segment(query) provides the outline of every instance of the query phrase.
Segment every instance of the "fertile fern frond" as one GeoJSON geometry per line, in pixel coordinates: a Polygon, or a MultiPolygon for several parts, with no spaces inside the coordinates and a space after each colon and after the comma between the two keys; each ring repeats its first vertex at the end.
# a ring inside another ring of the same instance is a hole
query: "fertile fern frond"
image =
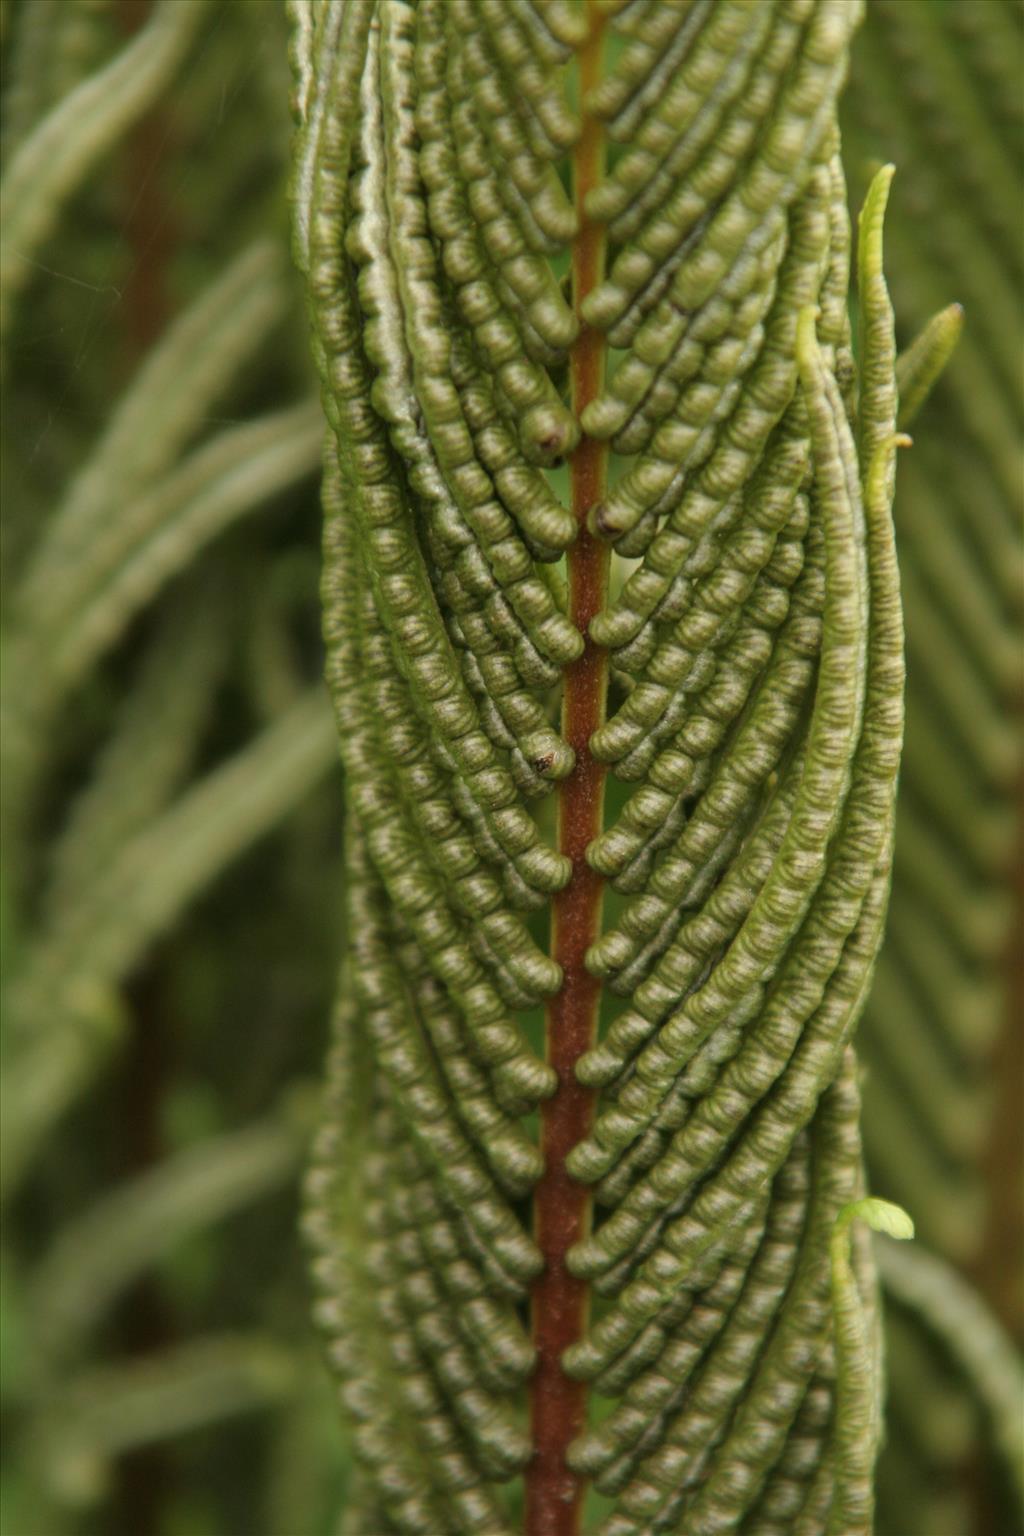
{"type": "Polygon", "coordinates": [[[834,1449],[836,1487],[828,1517],[828,1532],[837,1536],[848,1530],[872,1530],[875,1455],[882,1438],[883,1395],[877,1362],[879,1318],[877,1308],[865,1308],[852,1264],[850,1226],[854,1220],[863,1220],[870,1229],[904,1241],[914,1236],[913,1222],[902,1208],[875,1197],[866,1197],[846,1207],[838,1216],[830,1241],[831,1285],[835,1334],[836,1382],[834,1449]]]}
{"type": "MultiPolygon", "coordinates": [[[[862,1193],[852,1033],[868,987],[886,908],[902,718],[902,624],[890,512],[896,445],[895,341],[880,257],[889,168],[877,178],[861,219],[859,379],[847,319],[850,243],[835,112],[859,5],[440,4],[440,0],[294,0],[296,260],[305,274],[326,419],[324,608],[329,680],[347,774],[349,958],[342,980],[326,1112],[307,1197],[320,1311],[366,1478],[351,1530],[498,1532],[513,1528],[518,1501],[499,1487],[525,1468],[528,1531],[575,1531],[586,1479],[600,1532],[867,1529],[878,1416],[839,1423],[828,1244],[840,1212],[862,1193]],[[558,848],[531,803],[559,783],[558,848]],[[540,1060],[530,1012],[548,997],[548,1045],[540,1060]],[[625,1002],[595,1035],[601,984],[625,1002]],[[551,955],[541,952],[535,911],[553,910],[551,955]],[[553,467],[568,458],[573,496],[566,508],[553,467]],[[588,1422],[586,1382],[604,1402],[588,1422]],[[602,884],[615,893],[600,931],[602,884]],[[561,682],[560,729],[548,695],[561,682]],[[571,308],[559,278],[573,267],[571,308]]],[[[874,1341],[872,1269],[858,1238],[855,1287],[874,1341]]],[[[856,1367],[874,1380],[873,1343],[856,1367]]]]}

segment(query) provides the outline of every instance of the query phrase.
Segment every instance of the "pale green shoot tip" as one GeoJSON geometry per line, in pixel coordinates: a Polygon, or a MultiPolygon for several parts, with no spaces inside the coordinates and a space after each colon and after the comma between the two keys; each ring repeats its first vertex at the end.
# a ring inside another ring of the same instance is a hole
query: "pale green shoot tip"
{"type": "Polygon", "coordinates": [[[866,278],[882,273],[883,249],[882,242],[884,221],[892,180],[896,170],[895,165],[890,163],[881,166],[872,178],[859,215],[858,262],[858,282],[862,287],[866,278]]]}
{"type": "Polygon", "coordinates": [[[964,311],[960,303],[953,303],[934,315],[896,360],[896,380],[899,399],[899,426],[908,426],[927,399],[954,352],[963,329],[964,311]]]}
{"type": "Polygon", "coordinates": [[[903,1208],[892,1202],[876,1197],[866,1197],[842,1207],[833,1230],[833,1241],[842,1235],[855,1220],[863,1220],[872,1230],[899,1240],[909,1240],[914,1237],[915,1231],[913,1220],[903,1208]]]}

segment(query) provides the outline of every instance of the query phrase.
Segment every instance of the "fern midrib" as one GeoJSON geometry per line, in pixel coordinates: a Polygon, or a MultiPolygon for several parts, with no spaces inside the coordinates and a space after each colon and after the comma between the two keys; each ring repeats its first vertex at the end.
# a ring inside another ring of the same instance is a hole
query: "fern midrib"
{"type": "MultiPolygon", "coordinates": [[[[565,1461],[568,1444],[585,1428],[587,1384],[569,1379],[560,1364],[565,1349],[582,1337],[587,1323],[589,1284],[570,1273],[565,1260],[570,1248],[590,1233],[593,1200],[588,1187],[572,1179],[565,1168],[569,1153],[591,1130],[596,1093],[576,1079],[576,1062],[595,1043],[602,983],[585,968],[585,953],[600,935],[604,880],[587,862],[587,849],[602,831],[606,766],[591,756],[590,741],[607,714],[608,655],[588,636],[591,619],[606,606],[611,546],[591,533],[587,517],[603,498],[607,475],[608,444],[584,434],[570,461],[571,505],[579,533],[567,556],[570,618],[586,640],[582,655],[565,670],[562,706],[562,735],[575,752],[575,768],[560,786],[558,798],[558,850],[572,862],[572,878],[552,902],[551,953],[563,970],[563,984],[546,1009],[546,1058],[558,1075],[558,1089],[541,1108],[541,1146],[546,1169],[534,1195],[534,1234],[546,1264],[532,1291],[533,1338],[538,1357],[529,1392],[533,1457],[526,1476],[526,1536],[574,1536],[580,1529],[584,1484],[565,1461]]],[[[603,389],[606,357],[605,335],[582,320],[582,301],[604,278],[606,239],[604,225],[586,218],[586,194],[604,178],[605,134],[600,120],[584,113],[580,138],[573,157],[573,191],[580,226],[572,248],[572,304],[581,326],[570,356],[572,407],[577,420],[603,389]]],[[[579,56],[580,103],[601,77],[605,13],[588,0],[590,35],[579,56]]]]}

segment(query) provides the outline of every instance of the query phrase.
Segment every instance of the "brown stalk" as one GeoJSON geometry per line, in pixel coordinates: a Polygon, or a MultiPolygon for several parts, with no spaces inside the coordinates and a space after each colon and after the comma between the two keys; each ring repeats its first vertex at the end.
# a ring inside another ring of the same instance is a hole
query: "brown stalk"
{"type": "MultiPolygon", "coordinates": [[[[168,317],[167,275],[175,244],[175,231],[165,187],[172,123],[167,100],[160,100],[145,114],[124,143],[120,171],[123,205],[122,239],[128,262],[121,303],[122,365],[130,377],[162,332],[168,317]]],[[[162,1156],[161,1111],[172,1069],[165,991],[169,968],[157,959],[150,961],[127,989],[126,998],[132,1023],[123,1069],[118,1078],[115,1122],[115,1176],[128,1179],[157,1164],[162,1156]]],[[[174,1458],[166,1445],[152,1444],[119,1456],[114,1467],[109,1515],[110,1530],[128,1536],[154,1536],[161,1527],[177,1481],[174,1458]]],[[[154,1353],[174,1342],[177,1332],[173,1309],[157,1275],[149,1273],[128,1289],[114,1315],[119,1352],[132,1358],[154,1353]]],[[[151,0],[120,0],[115,13],[122,32],[130,38],[144,26],[152,10],[151,0]]]]}
{"type": "MultiPolygon", "coordinates": [[[[533,1338],[539,1357],[529,1392],[533,1457],[526,1476],[526,1536],[577,1536],[585,1486],[566,1464],[566,1447],[585,1425],[586,1385],[571,1380],[561,1368],[562,1351],[582,1336],[587,1320],[588,1285],[569,1274],[566,1252],[591,1229],[591,1200],[588,1190],[569,1176],[564,1165],[569,1152],[590,1131],[595,1095],[576,1081],[574,1065],[595,1040],[601,985],[585,970],[584,954],[600,933],[603,881],[586,863],[586,849],[602,829],[605,767],[591,756],[588,743],[606,715],[608,654],[588,638],[589,621],[606,605],[609,547],[588,530],[587,514],[605,495],[607,446],[584,435],[570,462],[572,507],[580,531],[567,559],[571,619],[587,639],[582,656],[566,670],[562,709],[562,732],[576,753],[575,769],[559,788],[558,847],[572,862],[572,877],[553,902],[552,953],[563,969],[564,982],[547,1011],[547,1058],[558,1075],[558,1090],[541,1108],[541,1143],[546,1169],[534,1196],[534,1228],[546,1265],[532,1293],[533,1338]]],[[[574,198],[581,225],[572,252],[573,303],[578,314],[583,299],[602,278],[605,252],[604,228],[586,219],[583,206],[587,191],[602,179],[605,140],[600,122],[586,115],[573,161],[574,198]]],[[[605,363],[605,338],[582,322],[570,359],[573,410],[578,417],[602,389],[605,363]]],[[[579,59],[581,101],[600,77],[604,17],[588,0],[591,31],[579,59]]]]}

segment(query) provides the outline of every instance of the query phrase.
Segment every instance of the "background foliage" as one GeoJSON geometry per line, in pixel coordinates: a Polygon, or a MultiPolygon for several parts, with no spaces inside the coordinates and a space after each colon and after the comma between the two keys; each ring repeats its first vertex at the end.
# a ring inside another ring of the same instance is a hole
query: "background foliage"
{"type": "MultiPolygon", "coordinates": [[[[896,517],[908,650],[907,724],[898,806],[894,879],[886,941],[858,1039],[866,1070],[863,1125],[872,1188],[912,1210],[922,1244],[948,1259],[985,1299],[1019,1348],[1024,1340],[1024,1144],[1019,1110],[1024,1061],[1021,925],[1024,664],[1021,464],[1024,246],[1024,98],[1018,86],[1024,61],[1024,12],[1018,4],[874,0],[854,51],[842,129],[854,197],[873,159],[892,159],[899,168],[887,238],[887,269],[903,346],[938,305],[955,299],[966,313],[954,360],[912,430],[916,444],[899,462],[896,517]]],[[[1016,1529],[1022,1517],[1008,1502],[1004,1469],[991,1457],[991,1424],[983,1394],[965,1388],[963,1361],[912,1315],[894,1279],[888,1322],[890,1362],[889,1442],[879,1468],[879,1531],[896,1536],[909,1525],[943,1536],[963,1531],[1016,1529]]],[[[1011,1418],[1011,1438],[1023,1436],[1019,1403],[1011,1418]]]]}
{"type": "MultiPolygon", "coordinates": [[[[347,1455],[307,1322],[309,1301],[295,1237],[296,1177],[314,1115],[342,925],[339,773],[320,679],[318,417],[287,237],[288,85],[284,12],[268,1],[3,0],[3,23],[3,793],[3,1531],[19,1536],[83,1532],[305,1536],[333,1530],[346,1493],[347,1455]]],[[[896,519],[907,598],[910,667],[907,744],[890,938],[864,1028],[865,1134],[875,1187],[913,1212],[923,1239],[961,1270],[1020,1341],[1020,1156],[1008,1090],[1019,1075],[1007,956],[1016,900],[1009,876],[1020,820],[1020,243],[1022,9],[1016,0],[872,0],[855,54],[843,132],[855,206],[873,160],[898,164],[887,228],[888,272],[905,341],[941,304],[960,299],[968,319],[956,360],[901,463],[896,519]]],[[[998,1381],[945,1343],[914,1274],[893,1276],[891,1445],[881,1468],[880,1529],[892,1534],[1012,1530],[1014,1491],[999,1459],[998,1381]]]]}

